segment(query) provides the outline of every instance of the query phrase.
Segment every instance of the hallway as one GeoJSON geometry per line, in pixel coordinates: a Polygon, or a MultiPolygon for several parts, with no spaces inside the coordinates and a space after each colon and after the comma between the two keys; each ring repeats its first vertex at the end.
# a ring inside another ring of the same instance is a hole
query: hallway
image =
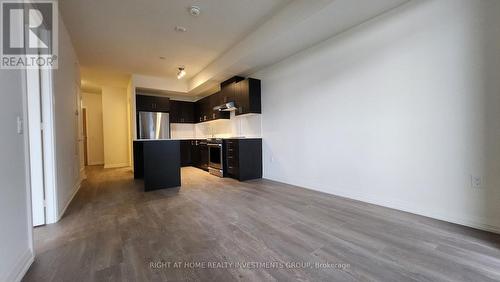
{"type": "Polygon", "coordinates": [[[500,279],[500,236],[419,216],[265,180],[250,181],[245,183],[230,179],[221,179],[191,167],[182,169],[182,188],[145,193],[141,190],[142,182],[133,180],[130,169],[105,169],[90,166],[87,170],[88,177],[63,218],[59,223],[35,229],[36,259],[23,281],[176,281],[183,280],[228,281],[236,280],[249,281],[335,280],[416,281],[493,281],[500,279]],[[290,269],[292,261],[303,263],[290,269]],[[183,262],[177,269],[173,262],[183,262]],[[328,263],[318,266],[315,262],[328,263]],[[201,262],[219,263],[209,265],[201,262]],[[265,264],[243,264],[254,262],[265,264]]]}

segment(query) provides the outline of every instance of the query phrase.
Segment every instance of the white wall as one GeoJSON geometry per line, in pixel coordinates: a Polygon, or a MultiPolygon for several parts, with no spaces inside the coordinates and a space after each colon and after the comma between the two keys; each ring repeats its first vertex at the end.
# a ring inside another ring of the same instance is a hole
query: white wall
{"type": "Polygon", "coordinates": [[[132,144],[135,134],[135,126],[133,125],[135,114],[135,88],[134,90],[132,79],[130,79],[126,89],[127,97],[127,120],[128,142],[128,150],[129,162],[129,166],[132,166],[133,162],[133,142],[132,144]]]}
{"type": "Polygon", "coordinates": [[[80,78],[78,60],[74,50],[68,33],[64,25],[62,18],[60,16],[59,21],[59,68],[55,70],[53,74],[54,116],[55,138],[57,186],[56,188],[57,196],[57,202],[58,218],[61,216],[80,186],[80,155],[81,145],[79,141],[81,134],[79,124],[80,96],[79,98],[80,78]]]}
{"type": "Polygon", "coordinates": [[[105,168],[126,167],[130,165],[129,160],[129,134],[128,130],[129,126],[129,121],[127,117],[128,102],[127,97],[127,89],[107,86],[103,86],[102,89],[103,126],[104,146],[104,164],[105,168]]]}
{"type": "Polygon", "coordinates": [[[102,97],[100,93],[82,92],[82,106],[86,108],[87,114],[87,133],[88,165],[104,165],[104,153],[103,130],[103,120],[102,101],[102,97]]]}
{"type": "MultiPolygon", "coordinates": [[[[0,225],[2,229],[0,233],[0,281],[16,281],[27,269],[33,259],[33,254],[31,233],[30,206],[30,196],[28,192],[25,167],[26,161],[25,140],[23,135],[17,133],[17,117],[23,118],[23,77],[21,71],[0,70],[0,85],[2,85],[2,101],[0,105],[0,130],[2,134],[0,141],[1,154],[0,163],[0,225]]],[[[24,131],[27,132],[27,126],[24,131]]]]}
{"type": "Polygon", "coordinates": [[[500,232],[500,98],[500,1],[436,0],[432,1],[414,1],[388,14],[287,59],[251,76],[262,79],[264,159],[264,177],[313,189],[463,224],[500,232]],[[482,189],[471,188],[471,175],[483,177],[482,189]]]}

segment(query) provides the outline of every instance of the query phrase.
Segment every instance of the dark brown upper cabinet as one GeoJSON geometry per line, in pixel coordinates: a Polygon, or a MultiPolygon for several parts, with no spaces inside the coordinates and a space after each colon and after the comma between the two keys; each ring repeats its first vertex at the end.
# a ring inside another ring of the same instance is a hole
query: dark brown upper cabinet
{"type": "Polygon", "coordinates": [[[250,78],[246,79],[236,76],[221,83],[221,90],[196,102],[187,102],[171,100],[165,97],[152,96],[139,94],[136,97],[136,105],[137,111],[170,112],[170,123],[196,123],[214,120],[230,118],[230,112],[224,111],[214,111],[213,108],[226,103],[234,102],[237,109],[235,114],[240,115],[252,113],[261,114],[261,84],[260,80],[250,78]]]}
{"type": "Polygon", "coordinates": [[[221,101],[221,96],[220,92],[216,92],[218,93],[213,94],[202,99],[196,102],[195,108],[196,116],[196,122],[202,122],[220,119],[230,119],[230,113],[226,112],[214,111],[213,108],[223,103],[221,101]]]}
{"type": "Polygon", "coordinates": [[[261,81],[257,79],[249,78],[235,83],[235,91],[234,89],[235,97],[235,103],[237,108],[236,115],[241,115],[245,114],[254,113],[261,114],[261,81]]]}
{"type": "Polygon", "coordinates": [[[182,101],[171,100],[170,103],[170,122],[173,123],[194,123],[196,122],[195,117],[195,103],[182,101]]]}
{"type": "Polygon", "coordinates": [[[209,96],[210,108],[210,118],[211,120],[222,119],[230,119],[230,113],[225,111],[214,111],[214,107],[218,106],[224,103],[223,100],[223,96],[221,91],[209,96]]]}
{"type": "Polygon", "coordinates": [[[196,122],[201,122],[208,121],[209,119],[209,111],[208,113],[209,104],[208,97],[206,97],[200,100],[195,103],[196,115],[196,122]]]}
{"type": "Polygon", "coordinates": [[[220,88],[222,89],[229,85],[233,83],[236,83],[245,79],[244,77],[238,76],[234,76],[220,83],[220,88]]]}
{"type": "Polygon", "coordinates": [[[235,82],[228,84],[221,88],[220,95],[220,103],[219,105],[224,103],[235,102],[236,90],[236,82],[235,82]]]}
{"type": "Polygon", "coordinates": [[[138,111],[155,112],[169,112],[170,110],[170,99],[166,97],[151,96],[143,95],[137,95],[136,98],[136,110],[138,111]]]}

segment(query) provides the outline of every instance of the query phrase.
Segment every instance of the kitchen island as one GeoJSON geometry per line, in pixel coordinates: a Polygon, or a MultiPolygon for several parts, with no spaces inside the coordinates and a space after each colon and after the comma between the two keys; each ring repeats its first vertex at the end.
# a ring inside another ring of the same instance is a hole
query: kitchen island
{"type": "Polygon", "coordinates": [[[205,139],[188,139],[134,140],[134,178],[139,179],[144,179],[144,187],[145,191],[177,187],[181,186],[181,167],[193,166],[208,172],[212,169],[220,172],[216,176],[233,178],[242,181],[262,178],[262,138],[238,138],[205,139]]]}
{"type": "Polygon", "coordinates": [[[151,191],[160,189],[177,187],[181,186],[181,174],[180,170],[181,166],[180,149],[180,140],[136,140],[133,142],[134,162],[134,179],[144,179],[144,191],[151,191]]]}

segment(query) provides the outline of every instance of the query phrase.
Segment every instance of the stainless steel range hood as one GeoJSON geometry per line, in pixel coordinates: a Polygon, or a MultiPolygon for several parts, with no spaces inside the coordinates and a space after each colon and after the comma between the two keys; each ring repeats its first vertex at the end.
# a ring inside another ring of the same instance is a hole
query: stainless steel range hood
{"type": "Polygon", "coordinates": [[[216,111],[235,111],[237,109],[234,102],[230,102],[214,107],[213,110],[216,111]]]}

